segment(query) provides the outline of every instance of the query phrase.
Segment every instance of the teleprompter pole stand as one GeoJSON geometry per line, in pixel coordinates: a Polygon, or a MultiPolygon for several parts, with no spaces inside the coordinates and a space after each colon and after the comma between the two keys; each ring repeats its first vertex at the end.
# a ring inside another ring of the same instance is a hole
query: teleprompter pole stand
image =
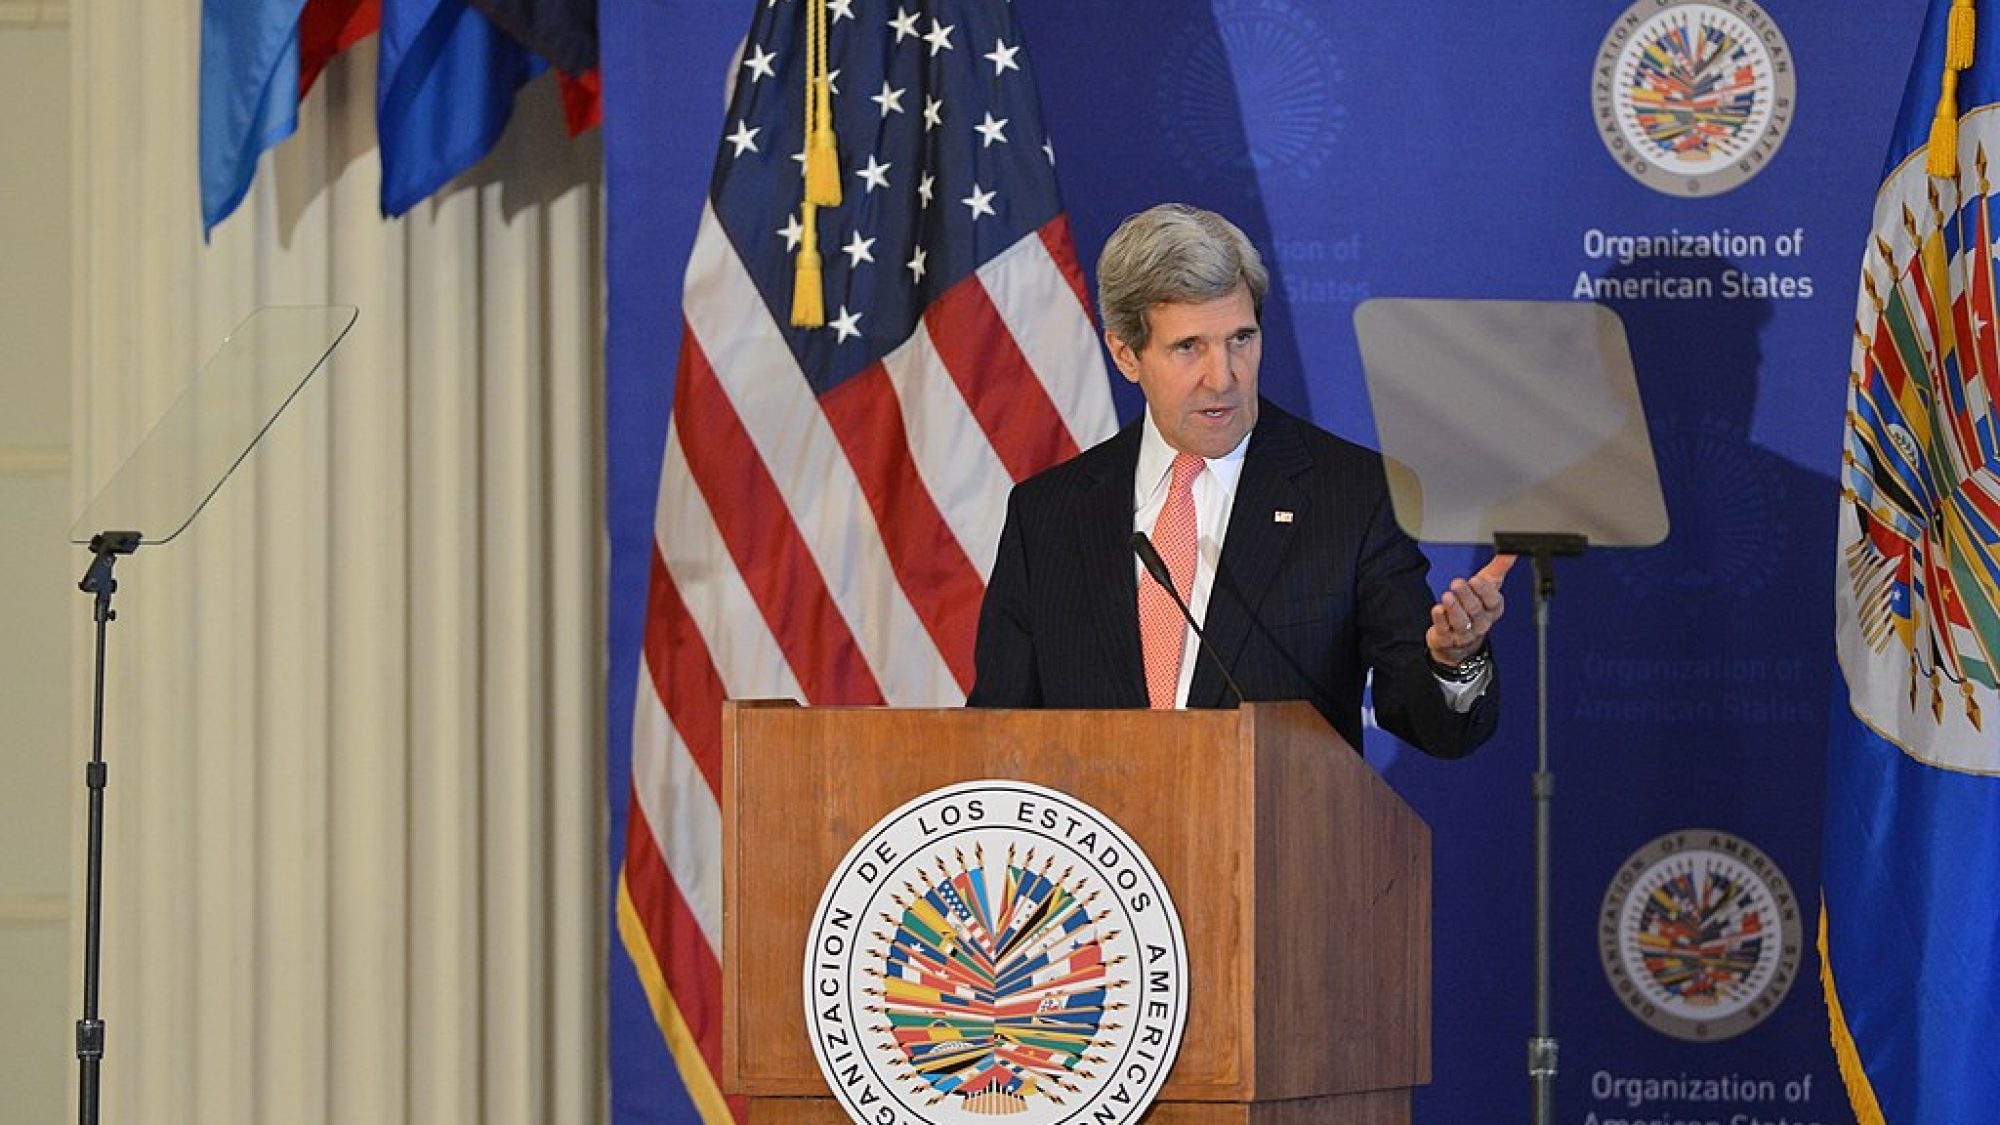
{"type": "Polygon", "coordinates": [[[92,744],[92,757],[86,768],[88,808],[87,888],[83,988],[83,1014],[76,1026],[76,1054],[80,1065],[79,1120],[85,1125],[97,1125],[99,1118],[99,1078],[104,1045],[104,1023],[99,1017],[99,960],[102,905],[102,862],[105,789],[108,771],[102,756],[107,625],[117,617],[110,604],[117,585],[112,573],[116,557],[136,551],[142,534],[135,531],[107,531],[94,535],[89,545],[94,559],[78,585],[81,590],[94,596],[93,615],[96,627],[92,744]]]}
{"type": "Polygon", "coordinates": [[[1582,556],[1588,543],[1584,536],[1565,533],[1498,533],[1494,537],[1496,552],[1526,556],[1531,560],[1535,583],[1534,618],[1536,633],[1537,703],[1537,768],[1530,785],[1535,807],[1535,965],[1534,1030],[1527,1044],[1528,1073],[1530,1077],[1534,1125],[1553,1125],[1554,1083],[1557,1071],[1558,1045],[1551,1026],[1551,938],[1550,915],[1551,861],[1551,814],[1554,780],[1548,761],[1548,625],[1550,604],[1555,593],[1554,558],[1582,556]]]}

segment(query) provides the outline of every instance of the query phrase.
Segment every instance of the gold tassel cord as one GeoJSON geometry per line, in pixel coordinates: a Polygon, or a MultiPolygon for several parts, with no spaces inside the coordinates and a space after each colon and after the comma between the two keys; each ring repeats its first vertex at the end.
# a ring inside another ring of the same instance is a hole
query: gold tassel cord
{"type": "Polygon", "coordinates": [[[795,281],[791,325],[799,328],[820,328],[825,324],[821,258],[817,248],[815,207],[809,202],[803,205],[803,235],[795,266],[795,281]]]}
{"type": "Polygon", "coordinates": [[[806,57],[803,114],[805,153],[801,214],[802,236],[796,260],[791,325],[798,328],[822,328],[825,324],[822,262],[817,246],[817,212],[820,207],[840,204],[837,152],[833,131],[827,49],[828,30],[826,0],[808,0],[806,7],[806,57]]]}
{"type": "Polygon", "coordinates": [[[1946,65],[1952,69],[1961,71],[1969,67],[1972,60],[1975,32],[1975,16],[1972,0],[1955,0],[1948,19],[1946,65]]]}
{"type": "Polygon", "coordinates": [[[807,135],[805,178],[807,202],[823,207],[837,206],[842,202],[836,143],[832,120],[826,0],[808,0],[807,135]]]}
{"type": "Polygon", "coordinates": [[[1955,177],[1957,171],[1958,119],[1957,89],[1959,73],[1970,66],[1973,56],[1975,20],[1972,0],[1955,0],[1948,20],[1946,54],[1939,100],[1931,127],[1927,149],[1926,170],[1929,175],[1944,178],[1955,177]]]}

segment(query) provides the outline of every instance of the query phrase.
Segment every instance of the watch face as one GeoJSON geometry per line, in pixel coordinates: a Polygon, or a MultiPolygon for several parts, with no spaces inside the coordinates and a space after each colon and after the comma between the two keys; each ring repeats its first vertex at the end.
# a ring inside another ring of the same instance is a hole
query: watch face
{"type": "Polygon", "coordinates": [[[1432,661],[1432,667],[1435,675],[1449,682],[1458,683],[1468,683],[1477,678],[1485,669],[1490,662],[1490,647],[1486,647],[1456,665],[1445,665],[1432,661]]]}

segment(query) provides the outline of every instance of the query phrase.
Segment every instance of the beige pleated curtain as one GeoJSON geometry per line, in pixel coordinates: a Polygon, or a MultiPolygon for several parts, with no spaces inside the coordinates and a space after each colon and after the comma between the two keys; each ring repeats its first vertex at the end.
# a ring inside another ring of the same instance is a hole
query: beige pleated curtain
{"type": "MultiPolygon", "coordinates": [[[[186,535],[123,560],[111,639],[103,1012],[109,1028],[103,1083],[106,1122],[474,1123],[594,1121],[601,1116],[602,815],[600,433],[602,197],[597,141],[565,139],[550,88],[529,89],[498,155],[400,221],[378,216],[371,40],[336,63],[304,105],[299,134],[265,158],[245,205],[204,245],[197,220],[196,105],[200,4],[78,4],[72,8],[75,274],[74,498],[81,508],[232,326],[260,304],[343,303],[362,310],[345,344],[186,535]]],[[[77,594],[74,731],[89,731],[87,602],[77,594]]]]}

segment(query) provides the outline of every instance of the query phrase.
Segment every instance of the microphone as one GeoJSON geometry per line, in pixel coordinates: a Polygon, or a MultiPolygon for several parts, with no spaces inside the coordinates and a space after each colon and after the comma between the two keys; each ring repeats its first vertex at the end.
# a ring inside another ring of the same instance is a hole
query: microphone
{"type": "Polygon", "coordinates": [[[1144,531],[1134,531],[1129,543],[1148,573],[1170,596],[1197,638],[1201,650],[1208,655],[1237,699],[1239,706],[1247,702],[1245,695],[1219,654],[1209,645],[1201,628],[1195,621],[1190,610],[1175,588],[1170,571],[1144,531]]]}

